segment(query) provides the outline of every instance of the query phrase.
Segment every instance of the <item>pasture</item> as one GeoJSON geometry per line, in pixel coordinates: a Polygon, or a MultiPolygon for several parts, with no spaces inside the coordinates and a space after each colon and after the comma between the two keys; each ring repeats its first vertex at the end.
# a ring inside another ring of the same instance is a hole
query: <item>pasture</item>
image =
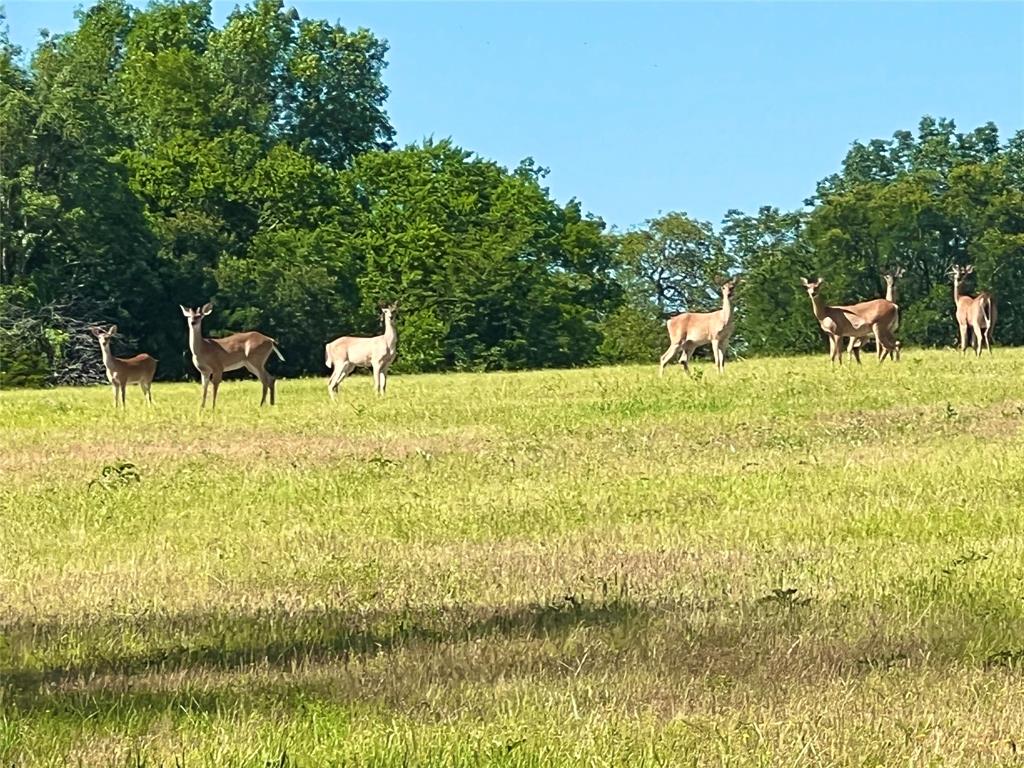
{"type": "Polygon", "coordinates": [[[722,378],[703,360],[691,381],[674,366],[659,380],[656,365],[532,373],[393,376],[385,399],[376,398],[366,375],[346,380],[337,403],[328,402],[324,378],[279,381],[277,407],[258,409],[260,386],[254,379],[223,384],[216,412],[198,413],[198,384],[154,384],[152,410],[129,388],[127,413],[114,412],[109,387],[0,392],[0,757],[4,765],[248,766],[389,765],[1017,765],[1024,747],[1024,446],[1024,352],[999,348],[990,360],[907,348],[900,364],[830,367],[825,356],[731,362],[722,378]]]}

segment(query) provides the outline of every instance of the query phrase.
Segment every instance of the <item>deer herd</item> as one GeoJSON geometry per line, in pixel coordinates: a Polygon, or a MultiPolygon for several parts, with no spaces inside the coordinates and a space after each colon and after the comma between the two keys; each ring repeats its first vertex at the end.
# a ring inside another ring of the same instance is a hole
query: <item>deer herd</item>
{"type": "MultiPolygon", "coordinates": [[[[833,306],[825,303],[819,292],[824,279],[800,279],[809,297],[815,319],[828,338],[830,362],[842,364],[843,342],[848,339],[848,352],[859,365],[862,345],[873,336],[879,361],[900,359],[900,342],[894,337],[899,324],[899,307],[895,301],[895,284],[905,273],[901,267],[883,275],[887,296],[854,304],[833,306]]],[[[201,409],[206,407],[208,391],[212,384],[212,408],[216,407],[218,389],[225,372],[244,368],[257,377],[262,385],[261,406],[276,401],[275,378],[265,367],[272,353],[284,361],[276,340],[258,331],[246,331],[215,339],[202,336],[202,320],[214,311],[211,302],[199,308],[180,308],[188,323],[188,342],[193,364],[201,375],[202,391],[201,409]]],[[[721,284],[722,309],[706,313],[688,312],[675,315],[666,322],[670,345],[660,360],[659,374],[678,355],[683,370],[689,373],[689,361],[697,348],[710,344],[716,369],[723,373],[727,348],[734,328],[733,291],[739,279],[733,278],[721,284]]],[[[388,371],[397,356],[398,336],[394,321],[397,304],[380,307],[385,332],[376,336],[341,336],[325,345],[325,366],[333,370],[326,388],[334,401],[343,380],[357,368],[371,368],[376,393],[382,397],[386,391],[388,371]]],[[[991,355],[991,333],[996,320],[996,305],[992,294],[984,291],[973,297],[960,292],[963,278],[973,273],[972,266],[953,266],[950,270],[961,354],[966,352],[969,336],[977,357],[985,347],[991,355]]],[[[115,407],[124,407],[126,385],[138,382],[148,402],[152,403],[151,387],[159,361],[145,353],[126,358],[112,356],[110,340],[117,335],[117,325],[90,328],[99,342],[108,381],[112,384],[115,407]]]]}

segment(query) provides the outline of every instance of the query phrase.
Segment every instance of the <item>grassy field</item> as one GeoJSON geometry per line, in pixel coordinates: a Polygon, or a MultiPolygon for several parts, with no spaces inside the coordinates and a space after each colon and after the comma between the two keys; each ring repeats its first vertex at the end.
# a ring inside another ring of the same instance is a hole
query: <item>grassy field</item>
{"type": "Polygon", "coordinates": [[[0,393],[0,761],[3,765],[258,766],[305,765],[1015,765],[1024,763],[1024,445],[1024,352],[1000,349],[992,359],[962,359],[952,351],[905,351],[902,364],[831,370],[825,357],[736,362],[720,378],[704,363],[693,381],[674,369],[660,381],[650,366],[516,374],[395,376],[385,401],[377,401],[365,376],[346,382],[339,404],[328,403],[323,380],[280,381],[278,407],[259,410],[257,382],[224,384],[217,413],[198,414],[198,384],[157,385],[151,410],[132,388],[126,413],[114,413],[108,388],[0,393]]]}

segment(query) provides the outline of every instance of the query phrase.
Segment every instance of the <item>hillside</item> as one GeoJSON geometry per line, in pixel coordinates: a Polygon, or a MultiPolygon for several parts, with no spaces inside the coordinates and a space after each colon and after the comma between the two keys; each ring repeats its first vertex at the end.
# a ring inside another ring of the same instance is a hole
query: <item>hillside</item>
{"type": "Polygon", "coordinates": [[[216,413],[199,414],[197,384],[157,384],[151,410],[129,389],[127,413],[114,413],[108,387],[0,392],[0,553],[0,759],[18,765],[319,765],[330,759],[377,765],[746,765],[1007,764],[1024,738],[1024,552],[1020,513],[1024,484],[1024,351],[1001,349],[986,360],[908,348],[900,365],[830,368],[824,355],[734,362],[721,378],[703,361],[693,381],[674,368],[659,380],[655,365],[527,373],[394,376],[386,400],[376,400],[365,375],[344,382],[339,404],[328,403],[324,379],[281,380],[278,407],[258,410],[259,383],[225,383],[216,413]]]}

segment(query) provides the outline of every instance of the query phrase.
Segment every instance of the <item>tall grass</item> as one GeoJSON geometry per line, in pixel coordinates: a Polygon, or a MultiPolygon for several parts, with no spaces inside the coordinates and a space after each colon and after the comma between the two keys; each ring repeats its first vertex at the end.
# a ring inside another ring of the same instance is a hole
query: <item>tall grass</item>
{"type": "Polygon", "coordinates": [[[157,385],[151,410],[131,391],[127,412],[114,412],[106,387],[0,393],[0,759],[12,765],[909,765],[1015,765],[1024,737],[1024,553],[1022,545],[1024,354],[1006,349],[984,360],[909,350],[901,364],[832,370],[822,357],[738,362],[721,378],[706,366],[691,380],[676,371],[659,380],[652,366],[530,373],[393,377],[387,399],[376,400],[365,376],[344,383],[340,403],[329,403],[323,380],[281,381],[278,407],[258,409],[259,383],[226,383],[215,412],[198,413],[198,385],[157,385]]]}

